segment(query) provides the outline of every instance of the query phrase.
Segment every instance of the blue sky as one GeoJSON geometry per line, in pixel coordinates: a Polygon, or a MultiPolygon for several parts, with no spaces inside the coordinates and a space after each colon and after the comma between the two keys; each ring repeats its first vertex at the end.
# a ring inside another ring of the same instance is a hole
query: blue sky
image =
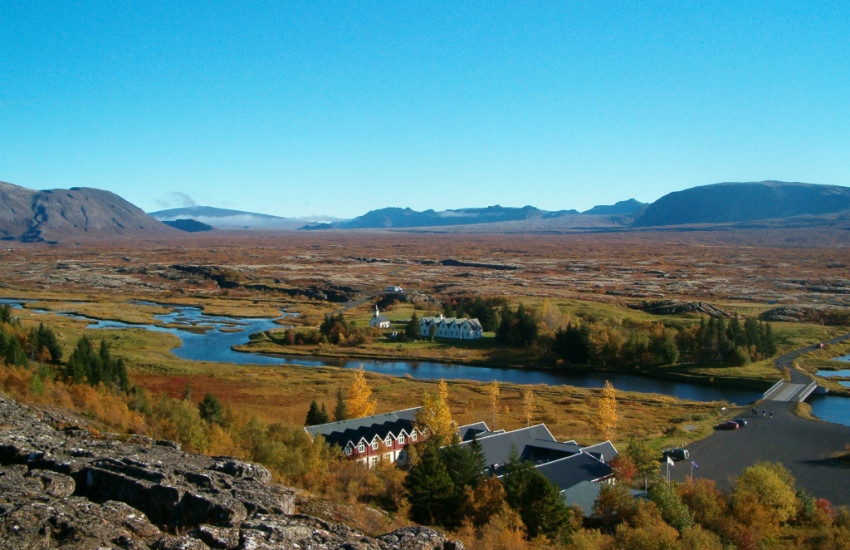
{"type": "Polygon", "coordinates": [[[719,1],[403,2],[4,1],[0,2],[0,180],[36,189],[88,186],[111,190],[147,211],[197,204],[298,218],[321,214],[350,218],[386,206],[442,209],[493,205],[582,210],[631,198],[649,203],[672,191],[723,181],[779,180],[850,185],[850,2],[719,1]]]}

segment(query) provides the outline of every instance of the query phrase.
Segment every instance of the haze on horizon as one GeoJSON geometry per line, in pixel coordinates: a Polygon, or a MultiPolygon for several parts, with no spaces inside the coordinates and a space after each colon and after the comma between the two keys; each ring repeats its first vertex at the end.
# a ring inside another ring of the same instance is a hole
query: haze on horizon
{"type": "Polygon", "coordinates": [[[0,98],[0,180],[35,189],[87,186],[111,190],[148,212],[194,204],[291,217],[322,215],[350,218],[386,206],[441,210],[492,205],[584,210],[630,198],[649,203],[670,192],[716,182],[775,180],[850,185],[850,56],[850,4],[836,2],[662,3],[611,5],[589,2],[380,4],[255,2],[246,6],[223,3],[175,3],[65,4],[11,1],[0,6],[0,68],[6,84],[0,98]]]}

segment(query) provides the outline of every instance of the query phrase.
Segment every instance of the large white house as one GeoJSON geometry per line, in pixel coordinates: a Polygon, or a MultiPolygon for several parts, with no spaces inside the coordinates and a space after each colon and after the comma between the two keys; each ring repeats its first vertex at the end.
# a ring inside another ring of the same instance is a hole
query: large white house
{"type": "Polygon", "coordinates": [[[483,337],[483,329],[477,318],[447,318],[440,314],[439,316],[431,317],[425,317],[420,320],[420,335],[424,337],[431,337],[431,327],[435,326],[437,331],[433,334],[437,338],[460,339],[478,339],[483,337]]]}

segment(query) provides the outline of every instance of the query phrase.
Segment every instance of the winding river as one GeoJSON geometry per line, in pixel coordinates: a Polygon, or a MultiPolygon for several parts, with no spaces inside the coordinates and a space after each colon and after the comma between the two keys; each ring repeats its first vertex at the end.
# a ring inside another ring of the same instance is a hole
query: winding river
{"type": "MultiPolygon", "coordinates": [[[[135,328],[171,333],[181,339],[181,345],[171,350],[176,356],[184,359],[243,364],[316,366],[335,366],[345,368],[358,368],[361,364],[366,371],[396,376],[407,376],[423,379],[466,379],[480,381],[496,380],[520,384],[568,385],[589,388],[602,387],[607,379],[619,390],[670,395],[678,398],[704,402],[725,401],[742,405],[758,400],[762,394],[753,390],[699,385],[617,373],[588,374],[567,373],[551,370],[509,369],[420,361],[311,359],[302,357],[282,357],[236,352],[231,347],[247,343],[251,333],[282,327],[278,321],[287,317],[286,313],[277,318],[244,318],[206,315],[197,307],[164,305],[172,309],[170,313],[154,316],[161,324],[132,324],[92,319],[76,314],[62,314],[91,321],[89,328],[102,329],[116,329],[135,328]]],[[[810,400],[815,414],[825,420],[850,425],[850,399],[828,396],[813,396],[810,400]]],[[[24,300],[0,299],[0,303],[6,303],[15,308],[22,308],[24,300]]],[[[149,305],[163,305],[145,302],[149,305]]]]}

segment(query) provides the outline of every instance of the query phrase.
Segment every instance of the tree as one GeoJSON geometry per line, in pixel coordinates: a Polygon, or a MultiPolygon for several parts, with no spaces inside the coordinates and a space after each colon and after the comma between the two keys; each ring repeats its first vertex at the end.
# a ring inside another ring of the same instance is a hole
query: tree
{"type": "Polygon", "coordinates": [[[48,360],[55,363],[61,361],[62,350],[53,331],[40,323],[38,328],[32,330],[30,336],[31,358],[35,359],[46,356],[48,360]]]}
{"type": "Polygon", "coordinates": [[[129,382],[124,361],[120,358],[116,359],[111,356],[110,348],[105,340],[101,341],[99,350],[95,351],[90,340],[86,336],[81,337],[69,358],[65,368],[65,375],[74,382],[96,385],[102,382],[108,386],[112,386],[125,392],[129,386],[129,382]]]}
{"type": "Polygon", "coordinates": [[[448,388],[445,380],[441,380],[438,387],[438,392],[435,396],[426,391],[423,394],[421,410],[416,413],[415,420],[418,427],[441,445],[449,444],[456,432],[455,425],[447,402],[448,394],[448,388]]]}
{"type": "Polygon", "coordinates": [[[778,463],[759,462],[746,468],[736,480],[733,496],[736,514],[745,524],[753,525],[766,519],[776,526],[791,519],[796,513],[798,501],[793,487],[794,479],[788,470],[778,463]]]}
{"type": "Polygon", "coordinates": [[[579,326],[568,322],[566,328],[557,330],[552,346],[554,352],[565,361],[572,364],[584,364],[588,362],[590,358],[590,329],[585,325],[579,326]]]}
{"type": "Polygon", "coordinates": [[[527,426],[530,426],[534,411],[534,393],[532,389],[528,387],[524,388],[522,393],[523,407],[524,414],[527,422],[527,426]]]}
{"type": "Polygon", "coordinates": [[[642,479],[654,477],[659,471],[660,465],[658,458],[657,452],[652,450],[645,441],[632,439],[628,443],[626,448],[623,454],[631,460],[635,467],[637,476],[642,479]]]}
{"type": "Polygon", "coordinates": [[[329,419],[327,413],[324,409],[324,403],[320,409],[315,399],[313,399],[310,404],[305,423],[305,425],[310,426],[327,423],[329,419]]]}
{"type": "Polygon", "coordinates": [[[424,444],[424,449],[419,461],[408,473],[404,482],[406,497],[410,504],[410,518],[419,523],[433,525],[444,525],[449,519],[452,508],[450,504],[455,495],[455,487],[445,465],[441,459],[438,444],[433,440],[424,444]]]}
{"type": "Polygon", "coordinates": [[[498,381],[493,380],[491,384],[488,388],[488,393],[490,398],[492,415],[492,420],[491,429],[494,430],[496,429],[496,420],[498,409],[499,399],[500,393],[500,389],[498,381]]]}
{"type": "Polygon", "coordinates": [[[617,422],[616,391],[610,381],[606,380],[605,384],[601,392],[601,396],[598,402],[597,428],[602,437],[607,440],[613,439],[617,422]]]}
{"type": "Polygon", "coordinates": [[[551,334],[554,334],[562,329],[564,321],[564,317],[557,306],[553,305],[547,297],[543,302],[541,310],[541,321],[547,332],[551,334]]]}
{"type": "Polygon", "coordinates": [[[347,413],[347,409],[345,401],[343,397],[342,389],[338,386],[337,391],[336,405],[334,411],[334,421],[339,421],[344,420],[348,418],[347,413]]]}
{"type": "Polygon", "coordinates": [[[441,459],[452,481],[454,487],[453,496],[444,504],[451,509],[447,511],[447,520],[445,526],[451,528],[457,528],[463,519],[474,515],[474,499],[478,488],[484,478],[484,472],[486,465],[480,444],[474,439],[473,444],[461,445],[447,445],[441,449],[441,459]]]}
{"type": "Polygon", "coordinates": [[[420,321],[416,313],[414,311],[412,315],[405,327],[405,336],[409,339],[413,339],[417,338],[420,334],[420,321]]]}
{"type": "Polygon", "coordinates": [[[658,511],[665,522],[673,527],[681,533],[685,529],[694,525],[694,515],[682,501],[679,495],[674,489],[662,483],[653,485],[649,490],[648,498],[657,505],[658,511]]]}
{"type": "Polygon", "coordinates": [[[202,419],[209,424],[217,424],[221,425],[223,420],[224,409],[221,403],[215,395],[209,392],[208,391],[198,405],[199,413],[202,419]]]}
{"type": "Polygon", "coordinates": [[[376,406],[376,402],[370,399],[372,391],[365,378],[365,374],[362,365],[355,371],[351,385],[349,387],[348,399],[346,402],[346,409],[348,414],[348,418],[359,418],[375,414],[376,406]]]}
{"type": "Polygon", "coordinates": [[[603,484],[600,490],[599,495],[594,503],[593,508],[592,517],[600,521],[605,528],[611,533],[615,525],[622,521],[629,519],[635,513],[635,500],[629,492],[628,487],[624,484],[603,484]]]}
{"type": "Polygon", "coordinates": [[[526,527],[528,536],[532,538],[542,535],[553,538],[566,538],[572,525],[571,513],[561,498],[559,489],[545,478],[529,461],[520,460],[514,448],[505,467],[503,482],[507,503],[519,513],[526,527]]]}

